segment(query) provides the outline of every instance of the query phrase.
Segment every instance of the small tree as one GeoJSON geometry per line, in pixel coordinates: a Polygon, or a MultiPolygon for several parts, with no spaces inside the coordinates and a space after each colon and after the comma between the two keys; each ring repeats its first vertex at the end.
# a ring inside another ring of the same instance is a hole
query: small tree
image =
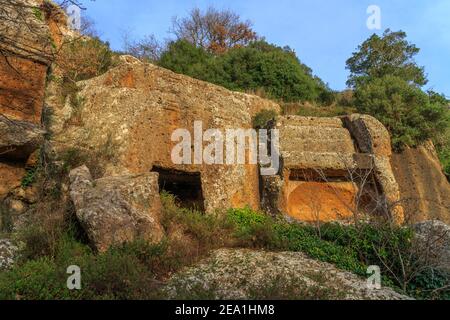
{"type": "Polygon", "coordinates": [[[247,21],[242,21],[239,15],[229,10],[224,10],[220,11],[211,7],[204,12],[197,8],[193,9],[187,17],[179,19],[174,17],[171,32],[176,36],[178,40],[183,39],[198,47],[202,48],[212,53],[219,54],[226,52],[228,49],[240,46],[244,46],[252,41],[257,39],[257,34],[251,29],[251,22],[247,21]]]}
{"type": "Polygon", "coordinates": [[[162,45],[158,42],[154,35],[145,35],[142,39],[136,40],[132,39],[130,35],[126,33],[123,36],[123,46],[124,52],[133,56],[145,62],[155,62],[159,60],[161,56],[163,49],[162,45]]]}
{"type": "Polygon", "coordinates": [[[381,37],[375,34],[363,43],[347,62],[347,68],[351,71],[347,84],[354,88],[355,104],[359,112],[373,115],[381,121],[391,133],[394,147],[398,150],[406,145],[415,146],[428,139],[435,140],[448,130],[450,124],[449,111],[445,97],[433,92],[425,93],[420,88],[427,83],[423,67],[419,67],[414,60],[414,56],[419,52],[418,48],[406,40],[406,35],[403,31],[391,32],[388,28],[381,37]]]}
{"type": "Polygon", "coordinates": [[[418,66],[413,57],[421,50],[406,40],[406,33],[402,31],[393,32],[387,28],[382,37],[375,34],[358,47],[358,51],[353,53],[352,57],[347,60],[347,69],[351,72],[347,84],[349,86],[354,87],[361,83],[376,78],[380,78],[386,75],[393,75],[405,81],[410,84],[421,86],[425,85],[427,82],[423,67],[418,66]]]}
{"type": "Polygon", "coordinates": [[[109,43],[104,43],[98,39],[94,38],[80,38],[73,41],[63,44],[62,48],[58,54],[56,61],[57,64],[62,70],[64,77],[73,82],[84,80],[97,76],[107,71],[112,63],[112,58],[113,54],[109,47],[109,43]]]}

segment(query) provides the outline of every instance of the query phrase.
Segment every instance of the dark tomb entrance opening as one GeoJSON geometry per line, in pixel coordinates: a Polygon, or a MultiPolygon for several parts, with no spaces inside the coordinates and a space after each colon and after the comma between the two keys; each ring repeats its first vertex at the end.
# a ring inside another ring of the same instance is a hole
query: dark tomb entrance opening
{"type": "Polygon", "coordinates": [[[152,171],[159,173],[159,185],[160,191],[165,191],[175,196],[178,205],[183,208],[193,209],[204,212],[204,199],[202,190],[201,177],[200,173],[196,172],[188,172],[171,169],[166,169],[159,167],[154,167],[152,171]]]}

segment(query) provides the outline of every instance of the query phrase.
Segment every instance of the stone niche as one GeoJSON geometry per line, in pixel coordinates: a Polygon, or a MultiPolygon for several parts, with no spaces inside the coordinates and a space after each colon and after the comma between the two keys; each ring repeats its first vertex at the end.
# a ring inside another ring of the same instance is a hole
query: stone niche
{"type": "Polygon", "coordinates": [[[300,172],[292,170],[286,180],[284,194],[285,194],[286,210],[289,215],[299,220],[306,221],[313,221],[317,220],[326,221],[333,221],[339,219],[344,219],[352,217],[352,214],[356,207],[355,200],[358,190],[357,184],[346,180],[342,174],[342,180],[332,179],[328,175],[323,179],[312,179],[300,172]]]}
{"type": "Polygon", "coordinates": [[[177,204],[184,208],[193,209],[200,211],[205,211],[203,192],[200,172],[189,172],[174,170],[169,170],[159,167],[154,167],[152,171],[159,174],[159,190],[168,192],[175,196],[177,204]]]}
{"type": "MultiPolygon", "coordinates": [[[[386,129],[371,117],[356,115],[346,117],[324,118],[289,116],[279,118],[272,126],[280,131],[280,153],[282,166],[277,176],[263,177],[262,196],[263,208],[274,214],[284,213],[297,220],[306,221],[331,221],[352,219],[355,213],[382,214],[386,211],[385,203],[399,200],[398,188],[390,166],[384,166],[389,163],[390,153],[385,152],[390,149],[390,139],[386,129]]],[[[402,209],[397,209],[392,212],[398,222],[402,221],[402,209]]]]}

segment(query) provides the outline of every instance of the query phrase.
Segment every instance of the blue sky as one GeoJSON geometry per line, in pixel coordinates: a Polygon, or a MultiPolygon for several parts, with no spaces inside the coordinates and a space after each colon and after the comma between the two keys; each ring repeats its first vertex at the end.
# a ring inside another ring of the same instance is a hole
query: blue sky
{"type": "Polygon", "coordinates": [[[409,40],[422,49],[416,59],[419,64],[424,66],[430,80],[426,87],[450,96],[450,0],[278,0],[274,1],[256,0],[131,0],[96,0],[95,2],[85,1],[87,9],[84,13],[93,19],[102,38],[110,42],[113,49],[120,49],[122,45],[122,35],[127,32],[138,38],[148,34],[154,34],[160,41],[171,37],[168,31],[174,16],[183,16],[193,7],[205,8],[212,6],[221,9],[231,9],[246,19],[252,20],[255,31],[270,42],[281,46],[288,45],[295,50],[301,61],[311,67],[315,73],[336,90],[344,89],[348,73],[345,67],[345,62],[358,45],[375,32],[367,28],[366,21],[369,16],[366,12],[369,5],[376,5],[381,8],[382,30],[387,28],[406,31],[409,40]]]}

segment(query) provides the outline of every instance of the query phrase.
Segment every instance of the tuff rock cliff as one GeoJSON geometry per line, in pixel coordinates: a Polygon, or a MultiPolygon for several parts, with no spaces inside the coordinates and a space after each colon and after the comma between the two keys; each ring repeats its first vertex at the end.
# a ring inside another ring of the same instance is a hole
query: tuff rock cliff
{"type": "MultiPolygon", "coordinates": [[[[186,129],[194,137],[194,122],[202,121],[202,129],[251,129],[254,115],[264,110],[281,111],[277,103],[254,96],[230,91],[221,87],[180,75],[129,56],[118,56],[113,67],[101,75],[76,84],[76,92],[67,98],[62,93],[58,65],[53,63],[55,51],[74,35],[66,26],[66,15],[49,1],[24,1],[29,7],[19,15],[10,7],[0,25],[5,40],[0,47],[2,58],[0,64],[0,199],[2,206],[15,217],[21,216],[39,199],[33,187],[23,183],[27,169],[37,166],[38,158],[52,159],[56,166],[64,166],[64,157],[83,158],[89,170],[88,189],[77,185],[76,171],[71,174],[73,180],[60,188],[68,200],[70,193],[78,218],[100,251],[112,243],[130,240],[146,232],[160,239],[162,230],[158,226],[158,195],[162,188],[174,193],[186,204],[210,213],[229,208],[249,207],[303,221],[327,221],[348,219],[361,210],[366,214],[391,215],[397,222],[436,219],[448,222],[450,216],[448,203],[449,185],[441,171],[432,145],[407,150],[401,154],[392,154],[389,134],[382,124],[372,117],[361,115],[329,118],[281,117],[269,123],[269,127],[280,131],[280,169],[274,176],[260,176],[260,168],[254,164],[203,164],[181,165],[172,163],[171,153],[176,143],[170,138],[176,129],[186,129]],[[99,198],[114,195],[108,206],[117,202],[117,216],[104,217],[108,211],[99,198]],[[150,208],[143,216],[135,213],[140,204],[133,195],[146,198],[150,208]],[[130,229],[118,238],[108,234],[117,229],[116,222],[130,229]],[[52,115],[41,121],[43,110],[52,115]],[[418,206],[409,206],[410,199],[416,199],[418,206]],[[33,26],[31,33],[23,28],[27,25],[33,26]],[[151,186],[144,187],[146,178],[151,186]],[[33,8],[38,8],[42,14],[37,14],[33,8]]],[[[251,150],[247,148],[246,158],[252,157],[251,150]]]]}

